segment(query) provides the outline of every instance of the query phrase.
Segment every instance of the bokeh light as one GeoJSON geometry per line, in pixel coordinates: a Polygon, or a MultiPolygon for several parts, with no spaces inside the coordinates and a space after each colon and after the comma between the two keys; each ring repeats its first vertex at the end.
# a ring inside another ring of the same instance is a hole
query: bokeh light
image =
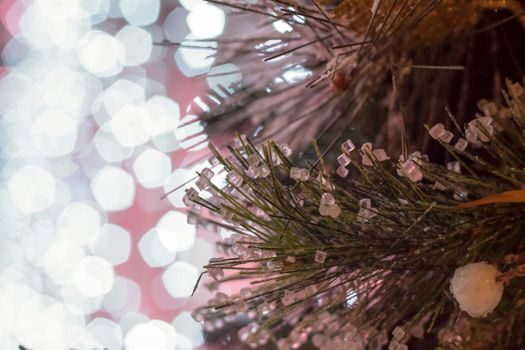
{"type": "Polygon", "coordinates": [[[135,194],[135,185],[131,176],[123,170],[114,166],[106,166],[98,171],[91,182],[91,186],[92,192],[99,205],[106,211],[118,211],[128,208],[133,202],[135,194]]]}
{"type": "Polygon", "coordinates": [[[191,296],[194,287],[199,275],[198,269],[194,266],[185,262],[175,262],[165,270],[162,276],[162,280],[165,286],[165,287],[172,297],[177,298],[182,298],[191,296]]]}
{"type": "Polygon", "coordinates": [[[8,181],[8,189],[12,199],[19,209],[27,213],[32,213],[41,211],[48,208],[53,202],[55,191],[55,181],[52,175],[47,171],[38,166],[26,165],[17,171],[8,181]]]}
{"type": "Polygon", "coordinates": [[[120,73],[126,54],[125,47],[119,40],[104,32],[97,30],[91,30],[81,38],[76,47],[77,55],[80,62],[85,70],[99,77],[109,77],[120,73]]]}
{"type": "Polygon", "coordinates": [[[218,36],[223,33],[225,22],[225,15],[223,11],[217,7],[206,3],[202,3],[192,8],[191,12],[188,15],[186,20],[190,30],[198,38],[203,39],[212,38],[218,36]]]}
{"type": "Polygon", "coordinates": [[[156,231],[161,242],[167,249],[173,252],[178,252],[190,249],[194,245],[196,232],[195,225],[187,224],[187,217],[183,213],[174,211],[168,211],[158,222],[156,226],[156,231]]]}
{"type": "Polygon", "coordinates": [[[165,153],[152,149],[145,149],[135,160],[133,167],[135,175],[139,183],[146,188],[153,188],[162,186],[171,172],[171,161],[165,153]]]}
{"type": "Polygon", "coordinates": [[[155,228],[149,230],[143,235],[138,245],[140,253],[143,259],[148,266],[153,267],[157,267],[164,266],[168,265],[174,261],[176,256],[176,253],[169,250],[162,243],[158,237],[157,232],[155,228]]]}

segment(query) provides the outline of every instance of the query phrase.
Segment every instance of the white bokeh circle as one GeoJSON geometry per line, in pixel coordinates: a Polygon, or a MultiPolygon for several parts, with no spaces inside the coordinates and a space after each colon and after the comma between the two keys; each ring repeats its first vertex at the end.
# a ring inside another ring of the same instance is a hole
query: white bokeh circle
{"type": "Polygon", "coordinates": [[[120,168],[108,165],[98,170],[91,182],[91,188],[93,195],[100,206],[107,211],[119,211],[129,208],[133,203],[135,196],[135,185],[131,176],[126,172],[120,168]]]}

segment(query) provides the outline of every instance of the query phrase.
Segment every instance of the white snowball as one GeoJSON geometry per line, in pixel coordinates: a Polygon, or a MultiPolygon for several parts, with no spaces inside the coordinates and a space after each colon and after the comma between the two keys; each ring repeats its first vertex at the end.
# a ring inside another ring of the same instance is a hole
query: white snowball
{"type": "Polygon", "coordinates": [[[461,309],[473,317],[484,317],[493,311],[501,299],[503,290],[503,283],[496,281],[496,277],[500,274],[496,267],[485,262],[479,262],[477,263],[472,263],[456,269],[450,283],[450,289],[461,309]]]}

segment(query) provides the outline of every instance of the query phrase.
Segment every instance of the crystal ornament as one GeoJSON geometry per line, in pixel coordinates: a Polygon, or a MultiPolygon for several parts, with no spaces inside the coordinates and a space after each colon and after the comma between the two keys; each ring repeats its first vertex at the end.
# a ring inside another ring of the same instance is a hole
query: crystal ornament
{"type": "Polygon", "coordinates": [[[468,264],[455,270],[454,274],[450,282],[450,289],[461,310],[465,311],[471,316],[477,318],[484,317],[493,311],[500,301],[502,297],[503,289],[503,283],[498,281],[497,278],[500,274],[496,267],[485,262],[477,262],[468,264]]]}

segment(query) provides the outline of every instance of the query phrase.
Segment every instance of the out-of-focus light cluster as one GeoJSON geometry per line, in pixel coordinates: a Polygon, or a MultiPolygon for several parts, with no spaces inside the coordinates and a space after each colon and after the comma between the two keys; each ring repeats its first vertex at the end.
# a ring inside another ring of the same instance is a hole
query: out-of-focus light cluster
{"type": "MultiPolygon", "coordinates": [[[[198,237],[195,229],[181,212],[163,209],[149,229],[139,233],[112,221],[112,215],[137,210],[143,191],[155,191],[157,198],[192,178],[202,165],[173,168],[174,154],[180,156],[206,148],[208,137],[197,116],[181,114],[178,102],[166,95],[168,82],[167,67],[176,65],[186,78],[206,74],[209,87],[221,93],[242,78],[239,69],[231,64],[214,67],[218,36],[224,32],[225,15],[222,9],[200,0],[180,0],[181,7],[168,9],[169,13],[161,14],[161,0],[15,0],[3,16],[5,26],[13,35],[1,52],[2,60],[8,67],[8,73],[0,79],[0,140],[1,144],[0,203],[0,347],[16,348],[18,344],[37,349],[191,349],[202,344],[201,324],[195,322],[186,310],[172,315],[170,320],[149,319],[144,299],[151,287],[130,272],[142,264],[161,280],[165,293],[177,300],[190,296],[203,264],[215,253],[212,244],[198,237]],[[165,40],[183,42],[177,49],[154,45],[165,40]]],[[[181,200],[183,187],[164,202],[178,210],[184,207],[181,200]]],[[[137,212],[129,217],[136,221],[137,212]]]]}

